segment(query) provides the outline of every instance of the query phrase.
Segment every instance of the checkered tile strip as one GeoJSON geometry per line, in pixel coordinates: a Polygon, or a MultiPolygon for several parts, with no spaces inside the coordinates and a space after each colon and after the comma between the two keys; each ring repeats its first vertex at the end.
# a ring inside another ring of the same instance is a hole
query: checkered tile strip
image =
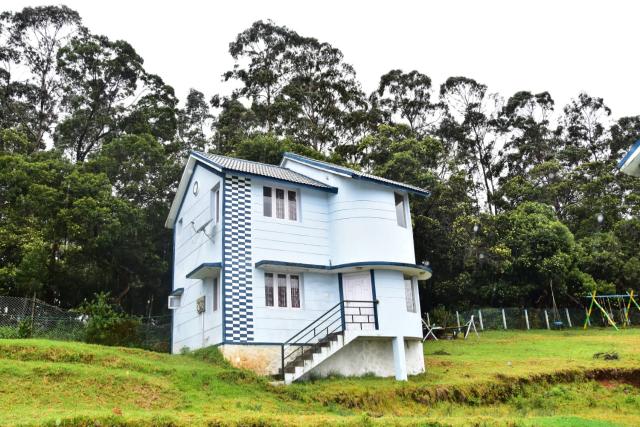
{"type": "Polygon", "coordinates": [[[225,299],[226,303],[224,316],[225,326],[225,341],[238,342],[250,342],[254,340],[253,317],[251,244],[251,178],[227,175],[225,179],[225,220],[224,261],[225,299]]]}

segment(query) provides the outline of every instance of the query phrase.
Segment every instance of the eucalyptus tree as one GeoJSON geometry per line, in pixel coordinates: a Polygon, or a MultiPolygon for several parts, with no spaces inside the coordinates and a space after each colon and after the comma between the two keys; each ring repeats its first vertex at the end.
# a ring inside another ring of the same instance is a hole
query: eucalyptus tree
{"type": "Polygon", "coordinates": [[[61,104],[64,115],[57,125],[54,136],[54,142],[57,147],[71,153],[76,161],[81,162],[92,152],[97,151],[101,145],[125,131],[129,133],[151,133],[159,139],[169,141],[174,137],[176,125],[175,110],[177,102],[172,89],[157,76],[145,72],[143,65],[143,60],[128,42],[122,41],[112,41],[105,37],[86,33],[76,37],[58,51],[58,70],[64,90],[61,104]]]}
{"type": "Polygon", "coordinates": [[[377,91],[371,95],[384,113],[388,121],[392,121],[396,115],[407,123],[412,132],[419,136],[424,136],[431,131],[433,126],[438,122],[441,109],[439,104],[432,101],[432,82],[430,77],[415,70],[405,73],[401,70],[395,69],[381,76],[377,91]]]}
{"type": "Polygon", "coordinates": [[[357,80],[353,67],[345,62],[342,53],[337,48],[310,37],[304,37],[286,27],[276,25],[272,22],[257,21],[248,29],[240,33],[230,45],[229,51],[236,62],[234,69],[224,74],[225,80],[234,79],[240,81],[242,86],[234,91],[231,97],[217,100],[219,105],[233,106],[237,113],[240,109],[237,103],[247,100],[259,130],[288,136],[300,142],[304,142],[317,150],[327,150],[343,143],[354,144],[354,139],[361,135],[368,119],[366,99],[357,80]]]}
{"type": "Polygon", "coordinates": [[[507,177],[521,176],[537,165],[552,159],[555,153],[554,142],[554,131],[551,127],[550,121],[552,116],[555,103],[548,92],[543,92],[536,94],[526,91],[520,91],[511,96],[502,109],[496,122],[499,130],[504,136],[503,156],[501,160],[507,177]]]}
{"type": "Polygon", "coordinates": [[[278,111],[278,99],[282,90],[289,81],[291,72],[291,64],[287,58],[292,55],[292,51],[303,42],[304,38],[286,27],[277,25],[270,21],[256,21],[247,29],[238,34],[236,38],[229,46],[229,52],[236,62],[233,69],[223,74],[224,81],[235,79],[242,83],[241,87],[235,90],[233,98],[247,98],[251,103],[251,107],[259,123],[263,125],[267,132],[274,131],[280,115],[278,111]]]}
{"type": "Polygon", "coordinates": [[[29,152],[45,148],[47,138],[57,117],[59,104],[63,93],[63,86],[60,78],[56,71],[56,59],[58,50],[77,34],[84,32],[79,14],[65,6],[41,6],[39,7],[27,7],[18,12],[5,12],[0,15],[0,19],[3,36],[0,58],[4,63],[0,75],[0,84],[4,86],[2,95],[12,97],[14,102],[4,102],[4,107],[16,107],[20,110],[14,116],[21,130],[28,136],[30,143],[29,152]]]}
{"type": "Polygon", "coordinates": [[[478,180],[484,191],[484,197],[477,196],[479,204],[485,203],[487,210],[491,213],[495,213],[494,194],[496,190],[496,180],[499,175],[497,160],[497,135],[495,127],[495,122],[500,106],[501,100],[497,95],[487,93],[487,86],[467,77],[449,77],[440,88],[440,95],[441,101],[447,110],[447,115],[440,126],[439,135],[444,139],[452,142],[452,149],[456,154],[457,160],[467,165],[474,180],[478,180]]]}
{"type": "Polygon", "coordinates": [[[327,43],[321,43],[314,39],[306,39],[289,57],[292,75],[289,81],[282,91],[281,101],[284,106],[283,118],[285,133],[300,142],[305,142],[318,151],[325,152],[343,143],[352,144],[356,142],[348,138],[353,134],[349,131],[360,124],[353,122],[358,117],[356,113],[367,109],[366,99],[351,65],[345,63],[341,52],[327,43]]]}
{"type": "Polygon", "coordinates": [[[213,124],[214,117],[206,100],[203,93],[194,89],[190,89],[186,99],[184,108],[179,109],[177,113],[177,128],[178,150],[183,158],[187,157],[190,150],[195,149],[205,151],[210,143],[210,135],[213,124]]]}
{"type": "Polygon", "coordinates": [[[589,161],[599,161],[608,157],[608,144],[611,110],[605,104],[603,98],[593,97],[585,93],[580,93],[577,98],[573,99],[564,108],[562,117],[560,118],[563,141],[562,159],[570,166],[589,161]]]}

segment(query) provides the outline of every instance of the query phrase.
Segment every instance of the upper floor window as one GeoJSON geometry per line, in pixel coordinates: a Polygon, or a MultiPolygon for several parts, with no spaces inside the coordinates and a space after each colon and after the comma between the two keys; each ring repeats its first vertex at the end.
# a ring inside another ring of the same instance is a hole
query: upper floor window
{"type": "Polygon", "coordinates": [[[395,199],[395,207],[398,226],[407,227],[406,217],[405,200],[404,195],[398,193],[394,193],[395,199]]]}
{"type": "Polygon", "coordinates": [[[267,217],[274,217],[281,219],[286,219],[294,221],[297,221],[297,211],[298,207],[297,200],[297,191],[280,188],[264,186],[263,189],[263,214],[267,217]]]}
{"type": "Polygon", "coordinates": [[[264,279],[265,289],[265,305],[268,307],[293,308],[301,308],[300,275],[296,274],[272,273],[265,273],[264,279]]]}
{"type": "Polygon", "coordinates": [[[218,185],[212,189],[210,197],[211,197],[210,203],[211,217],[214,223],[219,223],[220,219],[220,189],[218,185]]]}

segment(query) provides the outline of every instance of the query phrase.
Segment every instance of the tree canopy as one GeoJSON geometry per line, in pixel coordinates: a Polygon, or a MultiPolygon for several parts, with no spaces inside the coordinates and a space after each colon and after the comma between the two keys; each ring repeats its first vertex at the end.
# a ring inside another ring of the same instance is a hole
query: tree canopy
{"type": "MultiPolygon", "coordinates": [[[[130,313],[149,313],[151,301],[163,301],[170,289],[171,233],[163,227],[186,157],[194,149],[276,164],[288,150],[429,189],[430,198],[411,198],[416,261],[431,264],[434,277],[420,286],[424,310],[437,304],[458,308],[488,305],[541,306],[550,304],[550,284],[561,302],[571,304],[590,289],[623,292],[640,281],[640,181],[618,173],[616,163],[640,135],[640,116],[615,118],[603,99],[581,92],[565,106],[557,106],[550,92],[523,90],[504,96],[468,76],[451,76],[436,88],[426,70],[389,69],[372,93],[364,92],[355,70],[337,47],[270,21],[257,21],[230,41],[228,52],[235,65],[221,77],[227,91],[206,95],[194,87],[180,99],[160,76],[147,72],[143,58],[130,43],[90,32],[77,12],[63,6],[43,6],[0,14],[0,294],[33,295],[64,308],[75,307],[94,293],[107,292],[130,313]]],[[[152,311],[165,310],[162,303],[152,311]]]]}

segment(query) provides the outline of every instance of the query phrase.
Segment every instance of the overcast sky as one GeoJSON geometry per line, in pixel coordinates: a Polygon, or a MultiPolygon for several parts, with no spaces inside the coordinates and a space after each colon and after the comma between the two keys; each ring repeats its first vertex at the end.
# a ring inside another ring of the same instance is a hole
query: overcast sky
{"type": "MultiPolygon", "coordinates": [[[[468,76],[488,85],[491,90],[507,97],[519,90],[549,91],[559,107],[582,91],[604,98],[616,117],[640,114],[640,33],[638,22],[640,2],[626,1],[371,1],[342,0],[300,1],[228,1],[224,2],[111,0],[105,1],[70,0],[63,3],[78,11],[91,31],[130,42],[144,59],[148,71],[158,74],[176,89],[176,94],[183,100],[190,87],[197,88],[208,96],[228,91],[219,76],[234,64],[227,51],[229,42],[240,32],[259,19],[270,19],[303,35],[316,37],[341,49],[347,62],[353,64],[366,93],[374,90],[381,75],[391,69],[417,70],[430,76],[437,86],[450,76],[468,76]]],[[[52,2],[3,0],[1,10],[13,10],[52,2]]]]}

